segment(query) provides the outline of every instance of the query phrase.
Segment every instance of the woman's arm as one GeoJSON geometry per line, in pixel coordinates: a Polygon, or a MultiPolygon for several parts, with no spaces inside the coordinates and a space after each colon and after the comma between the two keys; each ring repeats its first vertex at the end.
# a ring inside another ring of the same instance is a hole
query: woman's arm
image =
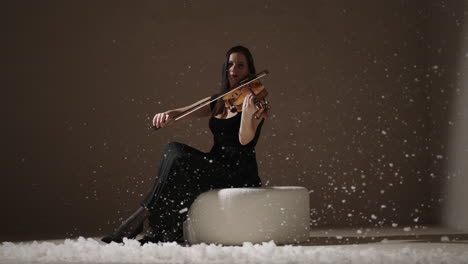
{"type": "MultiPolygon", "coordinates": [[[[156,114],[153,119],[153,125],[157,127],[164,127],[169,121],[170,123],[171,118],[175,116],[196,106],[197,105],[210,99],[210,97],[207,97],[194,103],[190,105],[183,107],[166,111],[165,112],[156,114]]],[[[196,119],[209,116],[211,115],[210,105],[208,104],[200,109],[188,115],[177,121],[177,122],[182,121],[187,121],[196,119]]]]}
{"type": "Polygon", "coordinates": [[[257,109],[254,103],[253,95],[249,93],[244,99],[242,110],[242,116],[241,123],[239,131],[239,141],[243,146],[251,142],[255,136],[256,130],[258,126],[262,120],[262,118],[258,119],[254,118],[254,114],[257,110],[257,109]]]}

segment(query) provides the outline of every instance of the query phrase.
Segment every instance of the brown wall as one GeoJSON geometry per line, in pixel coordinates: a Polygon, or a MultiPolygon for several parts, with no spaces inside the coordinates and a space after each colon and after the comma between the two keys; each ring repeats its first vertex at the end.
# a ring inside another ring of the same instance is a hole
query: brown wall
{"type": "MultiPolygon", "coordinates": [[[[437,212],[434,208],[440,191],[437,180],[444,176],[442,165],[433,161],[443,154],[444,134],[432,132],[446,129],[444,109],[449,103],[430,82],[434,77],[432,57],[437,55],[446,62],[440,70],[448,74],[452,69],[449,51],[441,56],[435,50],[437,24],[431,17],[432,12],[442,12],[438,2],[414,1],[297,1],[225,1],[21,1],[5,7],[6,27],[5,49],[7,69],[2,87],[3,113],[2,144],[6,150],[2,163],[4,176],[1,191],[0,241],[100,235],[108,232],[136,208],[155,177],[162,148],[166,142],[179,141],[208,152],[212,142],[206,119],[154,132],[148,129],[150,121],[155,113],[186,105],[217,91],[223,55],[230,47],[239,44],[249,47],[255,57],[257,69],[268,69],[271,73],[265,80],[272,106],[271,118],[265,123],[257,149],[260,174],[266,185],[302,185],[311,190],[312,226],[386,226],[396,222],[400,227],[437,224],[437,212]]],[[[439,80],[447,93],[451,92],[444,75],[439,80]]],[[[448,26],[457,18],[441,15],[448,26]]],[[[447,9],[465,8],[460,4],[447,9]]]]}

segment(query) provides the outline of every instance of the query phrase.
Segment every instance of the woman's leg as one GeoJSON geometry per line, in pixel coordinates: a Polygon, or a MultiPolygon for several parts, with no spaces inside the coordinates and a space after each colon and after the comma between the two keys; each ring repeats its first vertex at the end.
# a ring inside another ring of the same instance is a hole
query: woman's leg
{"type": "Polygon", "coordinates": [[[128,218],[126,219],[116,231],[109,235],[101,239],[102,241],[107,243],[116,242],[121,243],[124,237],[126,237],[131,239],[143,231],[143,224],[150,214],[150,212],[144,208],[140,207],[128,218]]]}
{"type": "Polygon", "coordinates": [[[208,154],[181,143],[171,142],[164,149],[159,170],[158,178],[153,187],[143,201],[141,205],[150,211],[149,222],[150,228],[152,232],[153,239],[148,241],[156,242],[183,241],[183,224],[189,207],[199,194],[214,188],[228,187],[230,180],[229,174],[223,167],[223,165],[214,159],[208,154]]]}
{"type": "Polygon", "coordinates": [[[137,211],[124,221],[120,227],[110,235],[101,239],[106,243],[115,242],[121,242],[124,237],[133,238],[142,231],[143,222],[149,218],[151,232],[153,238],[159,241],[181,241],[182,237],[182,225],[186,215],[188,208],[195,198],[202,192],[215,188],[221,184],[226,185],[228,179],[224,178],[223,181],[216,181],[216,175],[227,175],[221,171],[222,164],[218,164],[209,158],[209,155],[187,145],[175,142],[172,142],[166,145],[162,155],[157,178],[153,186],[141,204],[141,207],[137,211]],[[211,174],[211,179],[205,179],[210,176],[211,174]]]}

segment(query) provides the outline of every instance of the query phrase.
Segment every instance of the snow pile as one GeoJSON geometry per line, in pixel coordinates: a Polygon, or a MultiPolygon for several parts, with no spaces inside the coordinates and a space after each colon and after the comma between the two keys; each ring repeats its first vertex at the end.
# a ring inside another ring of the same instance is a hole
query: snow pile
{"type": "Polygon", "coordinates": [[[124,240],[125,244],[104,244],[93,239],[80,237],[76,240],[66,240],[62,243],[58,244],[47,242],[17,243],[3,242],[0,246],[0,263],[50,262],[63,263],[68,262],[91,263],[221,263],[360,263],[468,263],[468,252],[448,253],[440,248],[418,249],[407,247],[390,249],[381,247],[362,248],[354,246],[278,246],[271,242],[260,244],[245,243],[241,246],[225,246],[201,244],[184,247],[174,243],[146,244],[142,246],[135,240],[124,240]]]}

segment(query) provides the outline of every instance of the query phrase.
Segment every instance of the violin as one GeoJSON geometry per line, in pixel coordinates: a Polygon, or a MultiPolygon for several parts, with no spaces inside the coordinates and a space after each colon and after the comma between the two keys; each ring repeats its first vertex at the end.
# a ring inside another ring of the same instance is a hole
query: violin
{"type": "Polygon", "coordinates": [[[258,76],[263,73],[267,74],[269,71],[264,71],[256,75],[246,79],[240,82],[240,86],[233,89],[221,98],[224,100],[226,108],[233,112],[242,112],[243,102],[246,96],[250,91],[254,96],[254,102],[258,110],[254,113],[254,118],[258,119],[261,117],[267,117],[267,112],[270,108],[268,101],[265,99],[268,94],[264,86],[257,77],[258,76]],[[244,84],[244,86],[241,85],[244,84]]]}
{"type": "MultiPolygon", "coordinates": [[[[255,75],[248,77],[240,82],[238,86],[235,87],[226,93],[219,96],[213,99],[209,99],[197,105],[190,109],[180,113],[170,118],[170,120],[168,124],[179,120],[188,115],[221,98],[224,100],[226,108],[232,112],[242,112],[242,107],[245,97],[251,92],[254,96],[254,102],[258,110],[254,114],[254,118],[258,119],[262,117],[266,118],[270,106],[268,102],[265,98],[268,94],[264,86],[259,80],[269,73],[267,69],[255,75]]],[[[161,129],[159,127],[153,126],[151,127],[155,130],[161,129]]]]}

